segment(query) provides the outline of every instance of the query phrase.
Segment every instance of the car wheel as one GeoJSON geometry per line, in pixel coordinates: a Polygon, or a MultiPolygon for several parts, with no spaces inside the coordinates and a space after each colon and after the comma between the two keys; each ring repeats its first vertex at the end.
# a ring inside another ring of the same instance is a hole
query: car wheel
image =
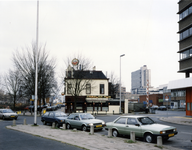
{"type": "Polygon", "coordinates": [[[5,117],[3,115],[2,119],[5,120],[5,117]]]}
{"type": "Polygon", "coordinates": [[[82,131],[86,131],[87,129],[87,128],[84,124],[82,127],[82,131]]]}
{"type": "Polygon", "coordinates": [[[146,142],[151,143],[154,141],[154,138],[152,134],[148,133],[146,135],[145,133],[144,139],[146,142]]]}
{"type": "Polygon", "coordinates": [[[70,124],[67,124],[66,127],[68,129],[70,129],[71,128],[70,124]]]}
{"type": "Polygon", "coordinates": [[[46,121],[43,121],[43,125],[46,125],[47,124],[46,121]]]}
{"type": "Polygon", "coordinates": [[[17,120],[17,118],[14,119],[17,120]]]}
{"type": "Polygon", "coordinates": [[[115,128],[112,132],[112,136],[114,137],[118,137],[119,134],[117,130],[115,128]]]}

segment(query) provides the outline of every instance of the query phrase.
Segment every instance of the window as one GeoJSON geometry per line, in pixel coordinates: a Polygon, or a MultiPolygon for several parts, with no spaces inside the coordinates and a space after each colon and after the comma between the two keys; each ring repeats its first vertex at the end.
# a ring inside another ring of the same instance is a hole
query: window
{"type": "Polygon", "coordinates": [[[137,122],[135,118],[128,118],[127,123],[128,124],[134,125],[138,123],[137,122]]]}
{"type": "Polygon", "coordinates": [[[190,7],[183,12],[179,15],[179,20],[181,20],[186,17],[190,14],[192,13],[192,6],[190,7]]]}
{"type": "Polygon", "coordinates": [[[114,123],[122,124],[125,124],[126,120],[126,118],[124,117],[120,118],[114,123]]]}
{"type": "Polygon", "coordinates": [[[71,92],[72,86],[71,84],[70,84],[68,84],[67,89],[67,93],[69,94],[73,93],[71,92]]]}
{"type": "Polygon", "coordinates": [[[86,94],[91,94],[91,85],[90,84],[86,84],[86,94]]]}
{"type": "Polygon", "coordinates": [[[100,84],[100,94],[104,94],[104,84],[100,84]]]}
{"type": "Polygon", "coordinates": [[[180,33],[180,40],[181,40],[188,37],[192,35],[192,27],[180,33]]]}
{"type": "Polygon", "coordinates": [[[48,115],[52,117],[53,116],[54,116],[53,112],[52,112],[48,115]]]}

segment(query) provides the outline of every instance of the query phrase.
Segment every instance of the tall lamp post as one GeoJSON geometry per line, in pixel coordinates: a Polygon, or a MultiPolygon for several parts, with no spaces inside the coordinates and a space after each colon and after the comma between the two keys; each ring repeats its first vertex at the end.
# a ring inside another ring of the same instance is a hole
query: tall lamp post
{"type": "Polygon", "coordinates": [[[121,57],[125,56],[125,54],[121,54],[123,55],[120,55],[120,114],[121,112],[121,57]]]}
{"type": "Polygon", "coordinates": [[[38,31],[39,17],[39,0],[37,0],[37,20],[36,35],[36,54],[35,52],[36,57],[35,55],[36,60],[34,61],[36,61],[36,65],[34,66],[36,66],[35,81],[35,100],[34,115],[34,125],[37,125],[37,91],[38,77],[38,61],[37,63],[38,59],[37,60],[38,52],[38,31]]]}

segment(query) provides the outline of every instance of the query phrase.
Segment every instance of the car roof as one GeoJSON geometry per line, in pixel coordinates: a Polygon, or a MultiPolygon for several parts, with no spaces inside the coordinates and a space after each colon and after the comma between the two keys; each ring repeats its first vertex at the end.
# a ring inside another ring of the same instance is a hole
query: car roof
{"type": "Polygon", "coordinates": [[[119,117],[124,117],[135,118],[146,117],[148,116],[137,116],[133,115],[135,116],[125,115],[127,116],[121,116],[119,117]]]}

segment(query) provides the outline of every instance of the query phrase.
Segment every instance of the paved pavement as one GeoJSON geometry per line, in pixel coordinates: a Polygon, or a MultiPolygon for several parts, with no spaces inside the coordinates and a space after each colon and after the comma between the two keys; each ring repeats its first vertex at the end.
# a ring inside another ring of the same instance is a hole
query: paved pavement
{"type": "MultiPolygon", "coordinates": [[[[143,149],[153,150],[157,150],[161,149],[157,147],[155,143],[149,143],[138,141],[135,142],[137,143],[129,143],[125,142],[129,139],[123,138],[113,137],[109,137],[105,135],[94,133],[94,135],[90,135],[90,133],[77,130],[69,130],[57,129],[53,129],[49,126],[41,125],[35,126],[29,124],[27,125],[6,126],[9,129],[17,130],[23,132],[37,136],[38,136],[58,141],[79,147],[83,149],[98,150],[103,150],[108,149],[115,150],[130,149],[128,150],[143,149]]],[[[161,117],[160,120],[174,123],[188,125],[192,126],[192,117],[179,116],[177,117],[161,117]]],[[[179,148],[177,148],[169,146],[164,146],[164,144],[162,149],[175,150],[179,150],[179,148]]]]}

